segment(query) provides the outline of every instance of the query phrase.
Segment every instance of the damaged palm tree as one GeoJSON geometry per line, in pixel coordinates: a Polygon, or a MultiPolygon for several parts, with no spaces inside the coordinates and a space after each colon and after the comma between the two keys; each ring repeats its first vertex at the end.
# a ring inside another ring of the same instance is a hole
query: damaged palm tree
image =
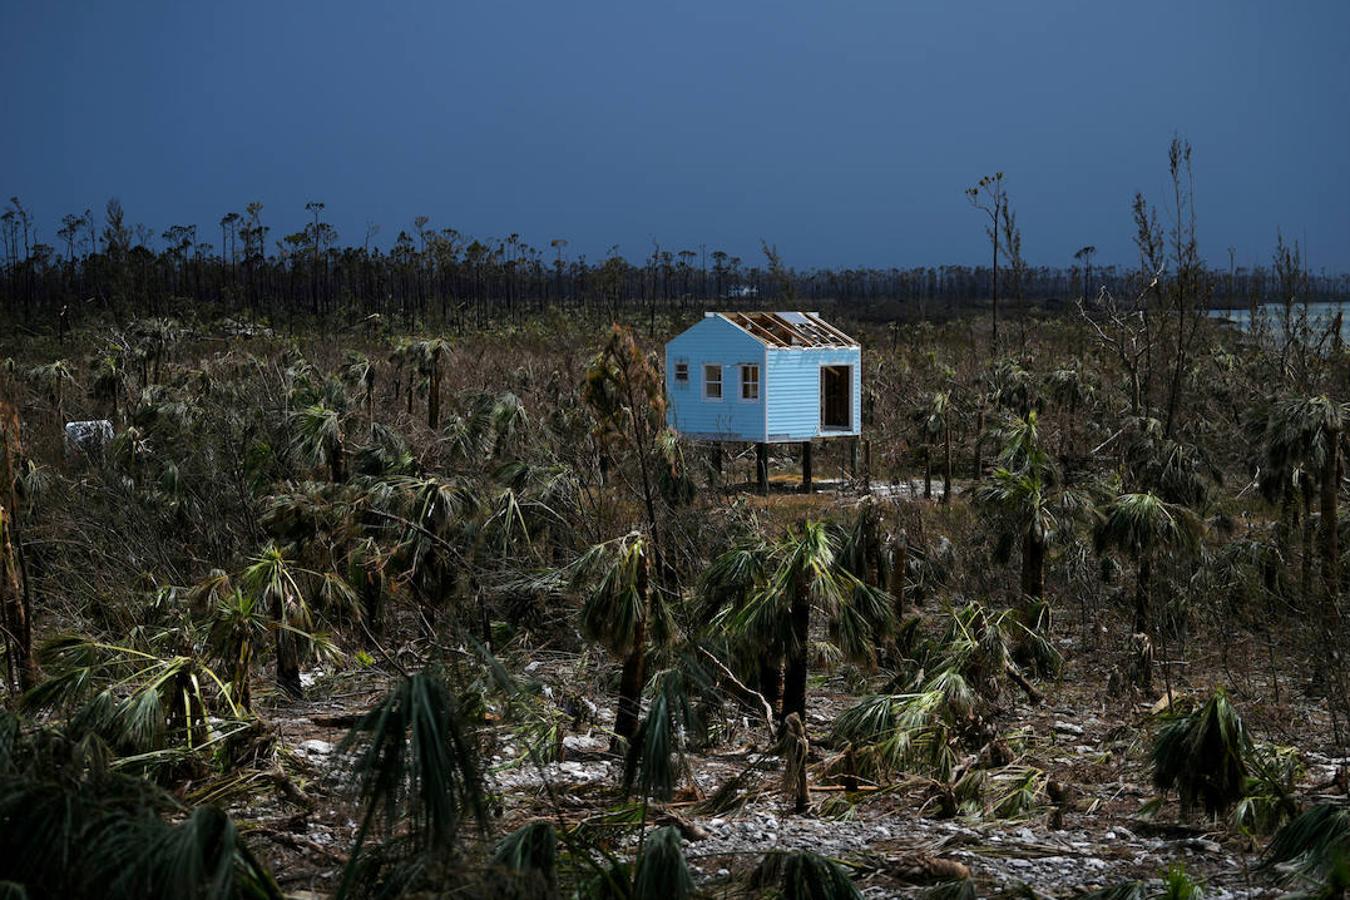
{"type": "Polygon", "coordinates": [[[1200,709],[1173,718],[1164,725],[1155,741],[1152,753],[1153,783],[1161,792],[1177,789],[1183,815],[1189,814],[1198,801],[1211,818],[1231,808],[1243,795],[1248,769],[1246,758],[1251,749],[1250,740],[1240,717],[1229,701],[1225,692],[1220,688],[1200,709]]]}
{"type": "Polygon", "coordinates": [[[363,811],[338,897],[347,898],[358,885],[387,887],[402,882],[406,886],[433,861],[447,862],[452,855],[462,828],[466,823],[486,831],[487,811],[480,775],[477,746],[442,672],[426,670],[399,680],[379,703],[354,726],[342,746],[355,752],[354,774],[363,811]],[[378,829],[385,842],[364,860],[361,855],[371,834],[378,829]]]}
{"type": "Polygon", "coordinates": [[[664,643],[672,630],[663,604],[652,588],[650,542],[644,535],[634,533],[594,546],[573,565],[573,586],[586,592],[581,617],[583,631],[588,637],[601,643],[623,661],[614,731],[617,737],[626,742],[632,739],[638,725],[649,642],[664,643]]]}

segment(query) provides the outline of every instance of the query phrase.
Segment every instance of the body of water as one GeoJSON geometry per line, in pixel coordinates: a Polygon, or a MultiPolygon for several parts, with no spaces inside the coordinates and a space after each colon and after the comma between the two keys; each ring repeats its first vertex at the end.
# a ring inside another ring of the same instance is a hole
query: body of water
{"type": "MultiPolygon", "coordinates": [[[[1317,330],[1327,327],[1338,313],[1343,313],[1340,331],[1343,339],[1350,340],[1350,313],[1350,304],[1345,301],[1325,301],[1306,304],[1306,314],[1310,325],[1317,330]]],[[[1211,317],[1229,320],[1243,330],[1252,330],[1252,318],[1250,307],[1228,308],[1218,308],[1208,311],[1211,317]]],[[[1267,330],[1277,331],[1281,329],[1284,312],[1282,304],[1265,304],[1257,307],[1258,321],[1263,321],[1267,330]]],[[[1293,313],[1296,320],[1301,319],[1305,307],[1301,304],[1294,304],[1293,313]]]]}

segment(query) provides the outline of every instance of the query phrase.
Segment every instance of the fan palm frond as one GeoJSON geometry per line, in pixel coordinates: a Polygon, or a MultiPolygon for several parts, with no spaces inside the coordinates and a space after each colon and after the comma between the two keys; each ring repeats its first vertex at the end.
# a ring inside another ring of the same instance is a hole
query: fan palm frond
{"type": "Polygon", "coordinates": [[[675,826],[664,826],[647,835],[637,865],[633,886],[633,897],[639,900],[686,900],[694,895],[695,888],[692,876],[683,852],[681,835],[675,826]]]}
{"type": "Polygon", "coordinates": [[[1281,828],[1267,847],[1261,866],[1283,872],[1289,877],[1317,881],[1329,878],[1338,866],[1343,866],[1350,861],[1350,807],[1322,803],[1312,807],[1281,828]]]}
{"type": "Polygon", "coordinates": [[[342,746],[356,752],[354,771],[358,796],[365,809],[343,881],[343,896],[349,892],[358,873],[357,859],[373,825],[380,821],[386,834],[392,834],[399,823],[408,823],[412,855],[451,848],[466,817],[471,819],[481,831],[486,829],[486,807],[479,770],[478,750],[461,718],[456,701],[439,671],[425,670],[400,680],[378,705],[353,726],[342,746]]]}
{"type": "Polygon", "coordinates": [[[1158,789],[1165,792],[1174,788],[1178,791],[1183,814],[1188,813],[1198,799],[1203,804],[1206,814],[1212,817],[1230,808],[1242,797],[1248,772],[1246,756],[1250,751],[1250,740],[1240,717],[1229,701],[1225,692],[1220,688],[1200,709],[1173,718],[1164,725],[1155,741],[1152,752],[1153,782],[1158,789]]]}
{"type": "Polygon", "coordinates": [[[505,837],[496,847],[492,856],[492,864],[513,873],[537,880],[540,895],[549,900],[559,897],[557,866],[558,862],[556,833],[552,822],[536,821],[523,826],[505,837]]]}

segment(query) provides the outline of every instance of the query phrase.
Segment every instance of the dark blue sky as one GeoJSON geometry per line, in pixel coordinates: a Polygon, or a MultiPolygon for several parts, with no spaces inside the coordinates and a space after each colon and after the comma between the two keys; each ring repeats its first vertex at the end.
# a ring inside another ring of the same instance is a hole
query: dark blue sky
{"type": "Polygon", "coordinates": [[[1313,267],[1350,270],[1350,2],[927,2],[840,0],[537,3],[487,2],[62,3],[10,1],[0,7],[0,193],[21,196],[51,244],[60,215],[121,198],[130,218],[155,228],[195,221],[215,241],[221,214],[260,199],[275,238],[302,225],[306,200],[322,200],[343,241],[361,243],[369,220],[385,245],[418,214],[479,237],[517,233],[539,247],[560,236],[594,259],[615,243],[629,257],[705,244],[759,262],[759,239],[774,243],[794,267],[983,262],[982,222],[961,194],[983,174],[1003,168],[1033,264],[1066,264],[1077,247],[1093,242],[1102,261],[1133,262],[1129,202],[1135,190],[1164,199],[1167,141],[1178,131],[1195,145],[1201,249],[1218,263],[1233,245],[1240,263],[1267,263],[1277,227],[1306,242],[1313,267]]]}

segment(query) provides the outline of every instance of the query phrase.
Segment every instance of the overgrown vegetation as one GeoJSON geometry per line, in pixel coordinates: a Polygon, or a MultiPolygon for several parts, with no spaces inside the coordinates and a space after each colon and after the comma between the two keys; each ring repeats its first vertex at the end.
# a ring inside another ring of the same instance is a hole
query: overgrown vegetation
{"type": "MultiPolygon", "coordinates": [[[[39,317],[61,279],[43,269],[38,294],[10,296],[29,330],[0,344],[0,576],[7,710],[0,718],[0,880],[31,896],[275,896],[305,889],[348,897],[436,895],[652,898],[729,894],[856,898],[860,886],[962,897],[1013,889],[1004,860],[1088,857],[1111,840],[1136,842],[1072,886],[1105,897],[1195,897],[1235,854],[1265,854],[1253,877],[1331,896],[1346,883],[1344,460],[1347,357],[1338,326],[1301,313],[1303,281],[1286,272],[1283,303],[1244,334],[1205,318],[1216,287],[1196,254],[1187,147],[1178,142],[1169,159],[1175,193],[1162,219],[1141,197],[1134,207],[1140,262],[1068,312],[1031,309],[1019,234],[998,180],[993,247],[1003,286],[1000,315],[882,325],[838,315],[865,346],[865,445],[817,444],[822,493],[797,492],[795,448],[776,447],[772,495],[750,497],[754,452],[694,445],[667,427],[659,346],[686,323],[676,304],[622,317],[632,272],[600,268],[609,303],[567,313],[517,280],[509,323],[478,312],[438,316],[425,299],[349,325],[322,264],[313,309],[297,308],[249,243],[242,257],[248,324],[162,291],[132,317],[129,295],[74,322],[39,317]],[[1217,845],[1188,872],[1176,867],[1182,839],[1217,845]],[[67,422],[105,419],[112,431],[74,435],[67,422]]],[[[66,274],[73,284],[115,277],[98,252],[66,274]]],[[[457,291],[462,274],[435,276],[432,298],[457,291]]],[[[785,293],[795,278],[772,252],[770,272],[785,293]]],[[[327,257],[316,251],[288,259],[301,269],[327,257]]],[[[255,209],[228,229],[262,228],[255,209]]],[[[106,256],[133,252],[113,233],[106,256]]],[[[1298,267],[1282,243],[1275,267],[1298,267]]]]}

